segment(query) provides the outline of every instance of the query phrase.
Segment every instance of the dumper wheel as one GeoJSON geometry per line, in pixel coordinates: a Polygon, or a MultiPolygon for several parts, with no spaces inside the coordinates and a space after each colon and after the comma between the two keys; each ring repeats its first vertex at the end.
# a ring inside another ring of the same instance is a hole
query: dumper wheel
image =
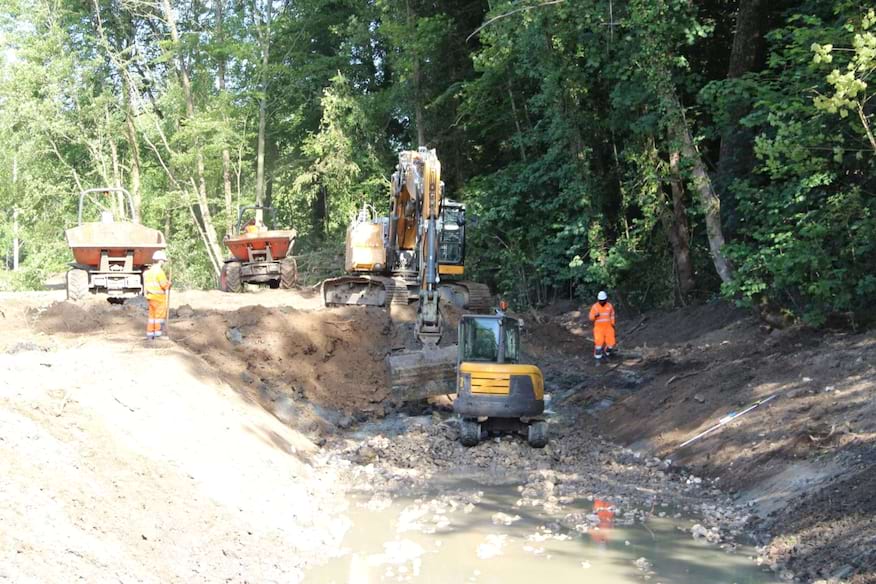
{"type": "Polygon", "coordinates": [[[67,299],[71,301],[79,301],[83,299],[88,295],[89,289],[89,276],[87,270],[77,269],[72,269],[67,272],[66,287],[67,299]]]}
{"type": "Polygon", "coordinates": [[[295,259],[291,257],[286,257],[281,263],[281,270],[280,287],[284,289],[289,289],[295,286],[298,280],[298,272],[297,263],[295,259]]]}
{"type": "Polygon", "coordinates": [[[240,277],[240,264],[237,262],[226,262],[223,266],[220,276],[220,289],[225,292],[236,293],[240,293],[242,290],[242,285],[240,277]]]}
{"type": "Polygon", "coordinates": [[[480,442],[481,426],[477,419],[471,418],[463,418],[460,423],[460,441],[463,446],[470,447],[476,446],[480,442]]]}
{"type": "Polygon", "coordinates": [[[530,422],[528,429],[528,442],[531,447],[536,448],[544,448],[548,442],[548,426],[546,421],[542,420],[530,422]]]}

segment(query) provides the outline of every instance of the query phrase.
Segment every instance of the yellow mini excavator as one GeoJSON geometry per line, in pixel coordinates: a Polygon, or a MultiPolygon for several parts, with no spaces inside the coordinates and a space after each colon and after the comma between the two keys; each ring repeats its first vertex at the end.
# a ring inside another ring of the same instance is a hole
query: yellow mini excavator
{"type": "Polygon", "coordinates": [[[459,335],[456,386],[457,397],[454,403],[454,410],[460,417],[460,441],[465,447],[478,445],[483,431],[524,432],[531,447],[543,448],[548,442],[547,423],[544,419],[544,386],[543,375],[538,367],[520,362],[519,320],[504,316],[464,315],[459,325],[459,335]]]}

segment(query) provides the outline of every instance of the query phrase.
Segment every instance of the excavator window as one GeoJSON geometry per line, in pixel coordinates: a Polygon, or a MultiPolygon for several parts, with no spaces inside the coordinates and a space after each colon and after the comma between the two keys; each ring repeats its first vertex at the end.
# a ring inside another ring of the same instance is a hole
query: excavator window
{"type": "Polygon", "coordinates": [[[443,210],[443,227],[441,233],[439,244],[439,263],[447,265],[462,265],[464,260],[464,240],[465,236],[464,229],[464,208],[458,204],[445,203],[443,210]]]}
{"type": "Polygon", "coordinates": [[[464,318],[462,325],[462,337],[461,348],[463,361],[500,362],[500,352],[504,353],[503,362],[516,363],[519,359],[519,333],[516,320],[507,318],[500,319],[492,317],[475,318],[464,318]],[[500,348],[500,337],[502,341],[500,348]]]}

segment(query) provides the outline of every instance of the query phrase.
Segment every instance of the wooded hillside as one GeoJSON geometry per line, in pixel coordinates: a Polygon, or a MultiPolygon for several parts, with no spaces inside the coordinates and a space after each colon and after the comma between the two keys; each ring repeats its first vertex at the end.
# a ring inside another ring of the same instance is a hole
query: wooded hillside
{"type": "Polygon", "coordinates": [[[475,275],[520,306],[566,297],[587,298],[604,287],[629,307],[642,308],[725,295],[790,318],[855,325],[870,318],[876,297],[876,99],[876,12],[855,0],[565,0],[502,2],[395,0],[347,1],[3,0],[0,12],[0,244],[5,270],[0,270],[0,287],[36,287],[70,260],[62,230],[75,223],[78,190],[103,185],[124,186],[134,194],[135,215],[167,235],[177,283],[212,288],[224,253],[220,239],[232,229],[237,206],[261,201],[277,208],[277,223],[300,231],[297,253],[339,247],[348,219],[364,201],[385,210],[389,176],[398,150],[422,145],[437,148],[449,197],[467,202],[479,220],[466,249],[475,275]]]}

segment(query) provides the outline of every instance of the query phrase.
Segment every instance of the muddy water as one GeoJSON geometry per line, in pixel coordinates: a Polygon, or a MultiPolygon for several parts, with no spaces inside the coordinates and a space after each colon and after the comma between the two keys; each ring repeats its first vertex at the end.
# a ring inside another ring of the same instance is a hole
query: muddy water
{"type": "Polygon", "coordinates": [[[691,523],[665,509],[650,514],[646,521],[627,519],[622,509],[614,509],[608,501],[577,500],[556,513],[514,505],[520,499],[517,485],[492,486],[467,484],[438,490],[428,497],[403,496],[391,499],[379,496],[353,502],[349,515],[351,525],[336,556],[325,564],[311,569],[303,581],[324,584],[365,584],[406,582],[531,584],[535,582],[596,582],[607,584],[639,582],[700,584],[705,583],[757,584],[777,581],[769,574],[761,571],[753,563],[754,550],[741,546],[731,553],[711,544],[695,540],[681,528],[689,528],[691,523]],[[576,513],[582,522],[570,527],[569,513],[576,513]]]}

